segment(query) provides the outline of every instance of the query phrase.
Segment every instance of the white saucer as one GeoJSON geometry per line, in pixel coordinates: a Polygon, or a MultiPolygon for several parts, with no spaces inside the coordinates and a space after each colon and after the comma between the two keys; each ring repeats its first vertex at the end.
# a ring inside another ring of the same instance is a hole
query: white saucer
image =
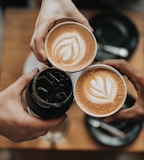
{"type": "Polygon", "coordinates": [[[33,69],[35,68],[39,68],[39,70],[42,70],[46,65],[43,63],[39,61],[38,61],[33,52],[30,52],[28,56],[25,61],[23,69],[23,73],[25,73],[29,72],[33,69]]]}

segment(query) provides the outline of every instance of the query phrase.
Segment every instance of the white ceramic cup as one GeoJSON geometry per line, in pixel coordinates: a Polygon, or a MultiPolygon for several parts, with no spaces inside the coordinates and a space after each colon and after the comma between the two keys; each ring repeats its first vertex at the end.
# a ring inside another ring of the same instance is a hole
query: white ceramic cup
{"type": "Polygon", "coordinates": [[[69,72],[76,72],[84,69],[88,67],[94,60],[96,56],[97,50],[97,43],[96,39],[91,31],[85,26],[84,25],[77,22],[70,20],[66,20],[68,21],[61,22],[55,25],[48,33],[45,40],[45,50],[46,56],[48,60],[52,65],[53,66],[64,71],[69,72]]]}
{"type": "Polygon", "coordinates": [[[122,75],[114,68],[110,66],[102,64],[94,64],[89,67],[78,75],[74,82],[74,97],[77,104],[82,111],[87,114],[94,117],[106,117],[111,115],[115,113],[121,109],[125,101],[127,94],[127,87],[124,79],[122,75]],[[85,74],[86,78],[83,78],[85,74]]]}

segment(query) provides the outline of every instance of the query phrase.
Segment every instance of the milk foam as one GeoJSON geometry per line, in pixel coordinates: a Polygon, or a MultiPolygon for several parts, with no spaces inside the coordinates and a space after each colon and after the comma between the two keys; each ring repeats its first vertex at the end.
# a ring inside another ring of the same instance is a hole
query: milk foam
{"type": "Polygon", "coordinates": [[[89,79],[87,79],[89,80],[85,82],[88,83],[84,86],[86,87],[85,90],[86,95],[89,100],[94,103],[100,103],[98,104],[113,102],[117,92],[117,88],[118,88],[116,83],[114,79],[111,76],[107,75],[103,76],[105,75],[94,75],[89,79]]]}
{"type": "Polygon", "coordinates": [[[78,64],[82,60],[85,55],[86,51],[86,46],[85,42],[78,32],[74,31],[75,32],[68,32],[64,33],[57,37],[52,46],[52,53],[55,58],[56,56],[59,63],[65,66],[74,66],[78,64]]]}

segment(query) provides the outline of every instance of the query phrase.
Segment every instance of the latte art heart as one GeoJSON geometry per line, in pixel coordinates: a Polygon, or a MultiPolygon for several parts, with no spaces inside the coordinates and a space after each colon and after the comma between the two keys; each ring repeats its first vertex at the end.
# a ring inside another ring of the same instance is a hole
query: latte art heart
{"type": "Polygon", "coordinates": [[[86,47],[85,48],[85,43],[81,36],[76,32],[75,31],[73,32],[69,32],[61,34],[59,37],[57,37],[52,46],[52,53],[58,60],[60,64],[69,66],[73,65],[73,66],[77,64],[82,60],[85,55],[86,47]]]}
{"type": "Polygon", "coordinates": [[[80,74],[75,83],[74,93],[75,99],[79,107],[86,113],[91,115],[95,117],[104,117],[113,114],[119,110],[122,107],[126,97],[127,93],[125,82],[122,76],[113,68],[107,65],[101,64],[96,64],[91,66],[80,74]]]}
{"type": "Polygon", "coordinates": [[[86,91],[87,98],[94,103],[104,103],[113,102],[117,92],[117,86],[115,82],[111,77],[107,75],[106,77],[104,76],[94,76],[91,80],[90,78],[89,82],[85,82],[87,83],[85,91],[86,91]]]}

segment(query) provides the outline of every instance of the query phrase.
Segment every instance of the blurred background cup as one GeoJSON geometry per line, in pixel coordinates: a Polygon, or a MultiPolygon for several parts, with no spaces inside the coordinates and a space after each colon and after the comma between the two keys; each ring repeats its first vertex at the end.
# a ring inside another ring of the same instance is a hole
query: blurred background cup
{"type": "Polygon", "coordinates": [[[80,73],[80,75],[76,78],[74,86],[74,97],[77,104],[80,108],[83,111],[88,115],[95,117],[106,117],[111,115],[115,113],[119,110],[120,110],[124,103],[127,95],[127,89],[125,81],[123,77],[117,70],[110,66],[102,64],[94,64],[89,67],[85,70],[80,73]]]}
{"type": "MultiPolygon", "coordinates": [[[[70,108],[73,102],[73,91],[71,79],[69,77],[66,73],[62,71],[52,67],[53,68],[48,68],[40,72],[35,76],[34,77],[27,86],[26,89],[26,99],[28,112],[32,115],[41,118],[45,119],[58,117],[64,115],[66,111],[70,108]]],[[[65,120],[61,125],[57,127],[53,127],[53,128],[49,130],[48,135],[44,136],[46,140],[53,141],[55,141],[59,139],[64,136],[66,129],[67,131],[66,127],[68,127],[68,122],[65,120]]]]}
{"type": "Polygon", "coordinates": [[[97,44],[96,39],[93,34],[88,28],[81,24],[75,21],[68,19],[64,20],[58,20],[56,24],[48,33],[45,40],[45,50],[48,61],[55,67],[67,72],[76,72],[86,68],[87,67],[92,63],[95,58],[97,51],[97,44]]]}

